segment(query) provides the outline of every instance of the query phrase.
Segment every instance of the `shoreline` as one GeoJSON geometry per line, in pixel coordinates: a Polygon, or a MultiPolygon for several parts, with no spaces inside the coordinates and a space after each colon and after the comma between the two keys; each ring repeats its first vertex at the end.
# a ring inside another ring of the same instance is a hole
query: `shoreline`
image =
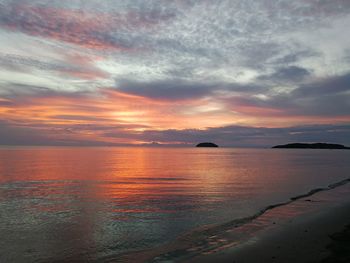
{"type": "Polygon", "coordinates": [[[314,189],[305,194],[293,197],[286,202],[268,206],[253,216],[246,218],[234,220],[224,224],[207,226],[195,230],[182,236],[170,243],[153,250],[140,251],[130,254],[119,255],[117,262],[129,261],[138,262],[232,262],[238,263],[263,262],[319,262],[330,254],[326,248],[331,242],[329,235],[342,231],[350,222],[350,178],[331,184],[326,187],[314,189]],[[275,244],[280,244],[277,248],[275,244]]]}
{"type": "Polygon", "coordinates": [[[350,258],[349,249],[340,255],[338,251],[342,244],[344,238],[349,242],[350,234],[349,228],[350,222],[350,204],[319,213],[298,217],[286,223],[276,223],[276,227],[258,234],[240,245],[230,248],[208,255],[200,255],[188,260],[179,262],[208,263],[212,262],[233,263],[254,263],[267,262],[300,263],[306,262],[315,263],[348,262],[350,261],[336,261],[342,257],[350,258]],[[339,241],[334,237],[343,236],[339,241]]]}
{"type": "Polygon", "coordinates": [[[313,195],[311,199],[302,199],[297,201],[293,205],[299,203],[300,207],[307,206],[311,207],[310,212],[298,214],[285,220],[276,220],[272,222],[272,226],[265,229],[240,244],[204,255],[199,255],[189,260],[179,261],[182,262],[203,262],[244,263],[277,262],[289,263],[296,262],[328,263],[335,262],[349,262],[350,256],[349,246],[350,242],[350,196],[344,195],[350,193],[350,184],[338,187],[343,189],[334,189],[334,191],[344,190],[344,193],[334,197],[334,199],[326,200],[327,195],[332,197],[332,193],[321,193],[313,195]],[[341,200],[341,196],[346,198],[341,200]]]}

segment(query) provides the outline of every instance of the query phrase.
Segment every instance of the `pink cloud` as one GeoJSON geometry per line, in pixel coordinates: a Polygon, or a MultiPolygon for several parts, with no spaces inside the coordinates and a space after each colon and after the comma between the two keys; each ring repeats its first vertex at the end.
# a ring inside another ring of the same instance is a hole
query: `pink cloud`
{"type": "Polygon", "coordinates": [[[29,35],[45,37],[77,45],[91,49],[111,49],[123,51],[132,51],[132,47],[116,38],[113,34],[120,29],[135,30],[155,25],[161,21],[170,19],[172,14],[146,13],[128,12],[119,14],[95,13],[90,13],[82,11],[44,7],[38,7],[22,4],[16,5],[2,6],[0,12],[0,25],[5,28],[12,31],[19,31],[29,35]]]}

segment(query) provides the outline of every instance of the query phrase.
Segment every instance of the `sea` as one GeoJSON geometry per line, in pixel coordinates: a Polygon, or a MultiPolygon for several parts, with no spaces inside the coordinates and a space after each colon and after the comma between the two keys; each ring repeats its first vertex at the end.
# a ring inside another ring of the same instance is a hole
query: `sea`
{"type": "Polygon", "coordinates": [[[0,147],[0,262],[22,263],[41,262],[121,262],[129,255],[136,255],[143,251],[154,251],[163,246],[173,243],[178,239],[214,227],[218,229],[229,222],[250,217],[273,205],[290,201],[294,197],[308,193],[312,190],[327,187],[350,177],[350,150],[280,149],[193,148],[109,147],[0,147]]]}

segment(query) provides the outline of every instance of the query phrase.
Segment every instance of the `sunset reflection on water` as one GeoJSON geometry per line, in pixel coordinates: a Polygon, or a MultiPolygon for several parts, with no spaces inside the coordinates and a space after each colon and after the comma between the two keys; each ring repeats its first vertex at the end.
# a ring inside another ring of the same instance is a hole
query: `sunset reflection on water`
{"type": "Polygon", "coordinates": [[[52,262],[82,260],[95,261],[121,253],[153,247],[170,241],[181,234],[203,225],[221,223],[253,214],[260,209],[270,204],[285,200],[292,196],[346,177],[350,166],[347,161],[350,155],[346,152],[261,150],[245,149],[145,148],[104,148],[32,147],[10,148],[2,147],[0,151],[0,236],[5,237],[0,240],[0,262],[34,262],[42,260],[52,262]]]}

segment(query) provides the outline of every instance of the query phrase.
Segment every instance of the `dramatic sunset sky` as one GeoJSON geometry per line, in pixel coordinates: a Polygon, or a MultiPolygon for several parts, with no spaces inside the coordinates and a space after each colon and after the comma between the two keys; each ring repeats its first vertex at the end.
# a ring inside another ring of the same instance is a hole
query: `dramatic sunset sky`
{"type": "Polygon", "coordinates": [[[158,142],[164,144],[191,144],[203,141],[212,141],[225,146],[268,146],[276,143],[321,141],[350,144],[350,0],[243,0],[124,0],[0,0],[0,144],[11,145],[116,145],[158,142]]]}

